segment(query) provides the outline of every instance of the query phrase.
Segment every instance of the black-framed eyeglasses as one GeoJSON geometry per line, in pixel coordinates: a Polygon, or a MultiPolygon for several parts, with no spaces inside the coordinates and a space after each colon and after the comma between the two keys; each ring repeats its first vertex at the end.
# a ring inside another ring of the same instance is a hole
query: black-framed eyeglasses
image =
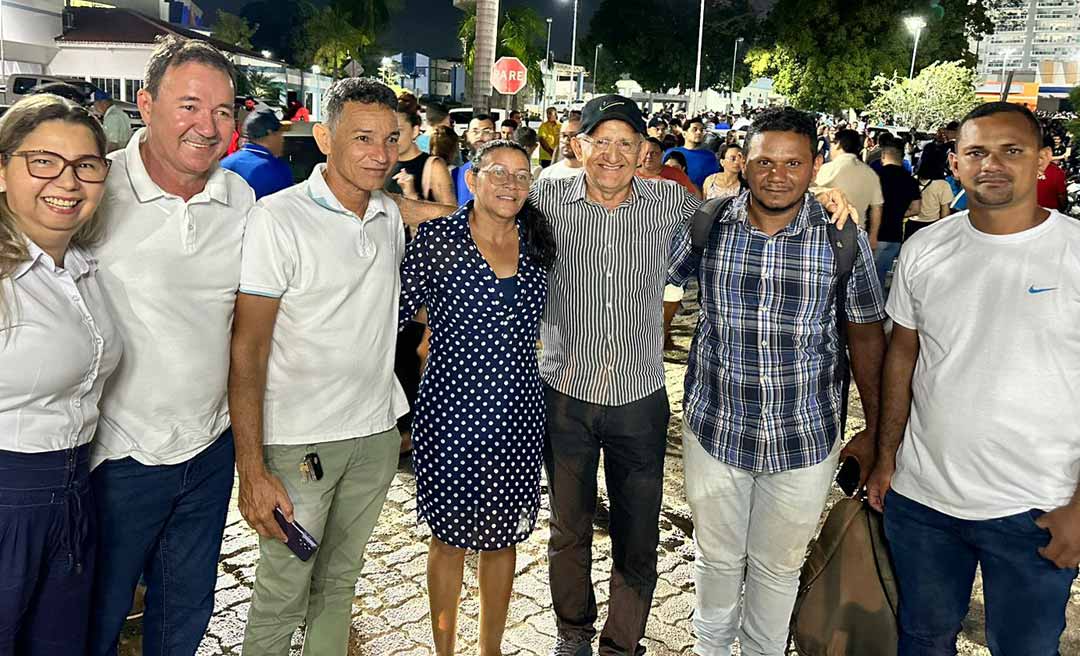
{"type": "Polygon", "coordinates": [[[111,162],[103,157],[95,156],[85,156],[73,160],[69,160],[59,154],[45,150],[28,150],[4,154],[4,158],[19,157],[24,158],[30,176],[41,179],[55,179],[62,175],[67,168],[71,167],[77,179],[86,183],[101,183],[105,181],[110,168],[111,162]]]}

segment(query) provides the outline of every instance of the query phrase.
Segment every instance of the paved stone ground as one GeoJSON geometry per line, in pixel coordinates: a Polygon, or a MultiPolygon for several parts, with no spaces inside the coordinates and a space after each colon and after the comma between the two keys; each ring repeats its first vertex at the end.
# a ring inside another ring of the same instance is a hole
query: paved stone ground
{"type": "MultiPolygon", "coordinates": [[[[406,464],[393,481],[379,524],[368,546],[366,567],[356,589],[349,655],[418,656],[432,653],[425,583],[426,529],[415,525],[414,477],[406,464]]],[[[693,552],[691,519],[682,488],[680,420],[686,353],[692,329],[694,306],[689,306],[676,318],[675,339],[681,350],[666,353],[666,370],[672,413],[669,429],[659,565],[660,574],[645,643],[649,654],[660,656],[690,654],[693,642],[689,621],[694,603],[692,570],[693,552]]],[[[198,655],[238,655],[258,556],[256,536],[241,518],[234,504],[228,519],[220,562],[215,615],[198,655]]],[[[503,650],[506,655],[543,655],[551,645],[555,631],[547,583],[546,548],[548,514],[545,501],[535,533],[519,549],[517,573],[503,650]]],[[[459,635],[459,654],[477,654],[478,620],[476,557],[467,559],[459,635]]],[[[602,498],[594,544],[594,575],[601,624],[606,614],[610,562],[610,540],[605,530],[606,498],[602,498]]],[[[989,656],[983,633],[981,587],[977,585],[959,646],[963,656],[989,656]]],[[[1080,584],[1074,586],[1068,613],[1069,627],[1060,652],[1065,656],[1080,655],[1080,584]]],[[[138,626],[133,623],[124,632],[121,655],[135,656],[140,641],[138,626]]],[[[860,405],[854,399],[846,433],[850,435],[864,426],[860,405]]],[[[294,637],[294,654],[299,654],[300,631],[294,637]]],[[[835,489],[829,505],[840,495],[835,489]]]]}

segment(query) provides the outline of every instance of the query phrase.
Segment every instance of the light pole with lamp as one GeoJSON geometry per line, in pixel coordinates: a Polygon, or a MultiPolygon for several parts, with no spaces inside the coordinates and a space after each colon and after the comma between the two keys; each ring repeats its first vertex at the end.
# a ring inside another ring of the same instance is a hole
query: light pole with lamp
{"type": "Polygon", "coordinates": [[[734,44],[732,69],[729,93],[729,112],[734,111],[734,95],[735,75],[737,59],[738,46],[746,40],[742,37],[738,37],[734,44]]]}
{"type": "Polygon", "coordinates": [[[592,91],[594,96],[596,95],[597,73],[598,67],[598,58],[600,50],[604,47],[602,43],[598,43],[595,49],[594,58],[594,65],[592,73],[593,79],[593,87],[592,91]]]}
{"type": "Polygon", "coordinates": [[[1004,51],[1002,55],[1003,57],[1001,73],[1000,77],[1001,81],[1002,99],[1007,98],[1006,81],[1006,70],[1009,58],[1017,54],[1017,49],[1009,49],[1004,51]]]}
{"type": "Polygon", "coordinates": [[[318,118],[321,122],[321,105],[322,107],[321,96],[320,81],[319,77],[321,73],[321,67],[317,64],[313,64],[310,69],[315,78],[316,93],[312,103],[313,105],[312,109],[317,112],[316,118],[318,118]]]}
{"type": "MultiPolygon", "coordinates": [[[[573,23],[572,32],[571,55],[571,70],[573,70],[576,64],[576,41],[578,17],[578,10],[579,0],[573,0],[573,23]]],[[[583,74],[579,78],[578,88],[583,84],[583,74]]],[[[575,89],[575,94],[580,95],[580,88],[575,89]]]]}
{"type": "MultiPolygon", "coordinates": [[[[550,17],[546,18],[547,28],[547,37],[545,55],[545,63],[547,68],[548,77],[553,78],[554,63],[551,54],[551,34],[553,19],[550,17]]],[[[545,83],[544,104],[549,104],[548,99],[554,90],[548,88],[548,84],[545,83]]]]}
{"type": "Polygon", "coordinates": [[[917,51],[920,38],[921,32],[926,26],[925,20],[919,16],[909,16],[904,21],[907,29],[914,34],[914,41],[913,50],[909,74],[909,78],[913,78],[915,66],[917,51]]]}

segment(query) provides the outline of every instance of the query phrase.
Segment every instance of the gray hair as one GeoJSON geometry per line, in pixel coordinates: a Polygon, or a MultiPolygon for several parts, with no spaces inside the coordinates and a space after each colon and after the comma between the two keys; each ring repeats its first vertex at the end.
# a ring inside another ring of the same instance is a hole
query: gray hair
{"type": "Polygon", "coordinates": [[[393,112],[397,112],[397,99],[393,91],[383,83],[373,78],[350,77],[342,79],[334,83],[327,91],[324,98],[325,116],[325,122],[331,130],[336,124],[343,110],[346,103],[353,102],[375,105],[383,105],[393,112]]]}
{"type": "Polygon", "coordinates": [[[196,62],[220,70],[235,84],[236,69],[233,63],[219,50],[205,41],[183,38],[172,34],[157,38],[157,43],[146,65],[143,86],[153,98],[157,95],[161,82],[169,68],[192,62],[196,62]]]}

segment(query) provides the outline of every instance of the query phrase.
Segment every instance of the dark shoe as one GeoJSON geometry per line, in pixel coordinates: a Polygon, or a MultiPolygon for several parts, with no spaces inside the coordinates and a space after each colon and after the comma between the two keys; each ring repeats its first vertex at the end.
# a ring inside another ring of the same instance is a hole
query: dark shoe
{"type": "Polygon", "coordinates": [[[560,636],[556,638],[556,641],[550,652],[550,656],[593,656],[591,642],[587,641],[583,641],[579,638],[565,638],[560,636]]]}

